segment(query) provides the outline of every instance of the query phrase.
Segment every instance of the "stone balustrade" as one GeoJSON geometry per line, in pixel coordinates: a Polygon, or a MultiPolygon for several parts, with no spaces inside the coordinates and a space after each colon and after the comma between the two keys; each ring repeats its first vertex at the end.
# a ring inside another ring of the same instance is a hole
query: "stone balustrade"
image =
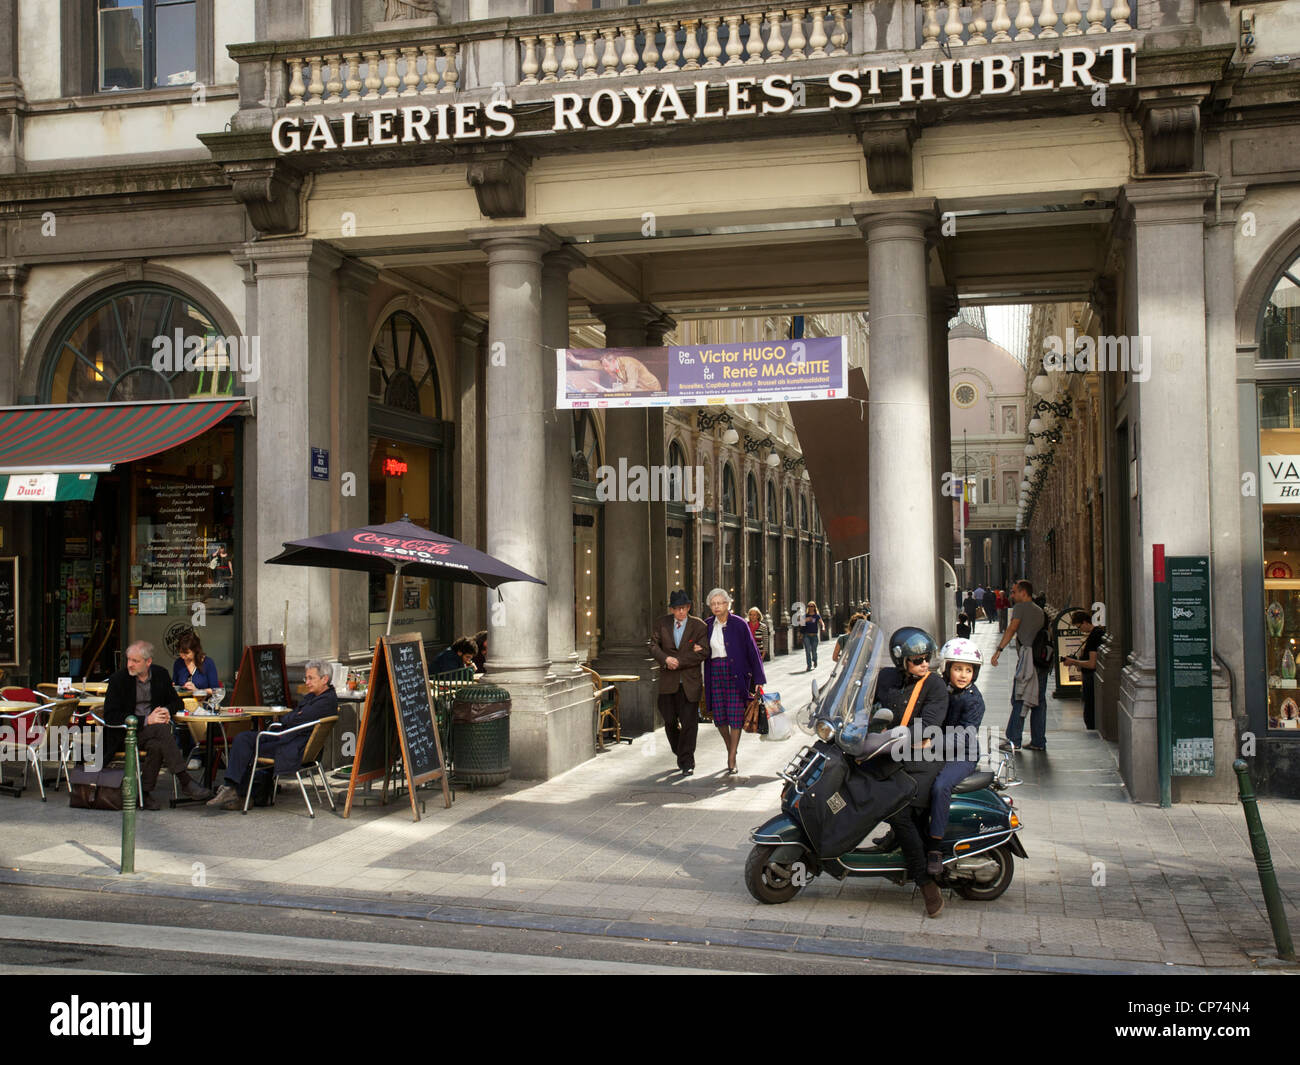
{"type": "Polygon", "coordinates": [[[459,41],[450,41],[333,51],[288,58],[287,107],[296,107],[323,104],[405,98],[455,92],[460,76],[457,64],[460,52],[459,41]]]}
{"type": "Polygon", "coordinates": [[[719,14],[659,17],[652,8],[628,8],[618,25],[559,27],[554,31],[519,36],[521,84],[638,76],[653,73],[760,65],[849,55],[849,3],[786,9],[762,7],[719,14]]]}
{"type": "Polygon", "coordinates": [[[958,0],[922,0],[916,4],[920,45],[923,50],[1063,38],[1132,31],[1128,20],[1132,12],[1129,0],[1035,0],[978,0],[964,5],[958,0]]]}

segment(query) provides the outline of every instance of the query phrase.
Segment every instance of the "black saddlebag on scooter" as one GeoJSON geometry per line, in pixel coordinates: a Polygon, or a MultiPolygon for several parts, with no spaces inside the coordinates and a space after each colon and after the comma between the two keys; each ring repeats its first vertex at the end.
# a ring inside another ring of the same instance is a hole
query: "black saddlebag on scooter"
{"type": "Polygon", "coordinates": [[[818,741],[812,748],[826,759],[821,772],[794,802],[793,809],[818,857],[833,858],[850,851],[880,822],[892,816],[911,801],[918,789],[915,780],[892,759],[857,763],[833,744],[818,741]]]}

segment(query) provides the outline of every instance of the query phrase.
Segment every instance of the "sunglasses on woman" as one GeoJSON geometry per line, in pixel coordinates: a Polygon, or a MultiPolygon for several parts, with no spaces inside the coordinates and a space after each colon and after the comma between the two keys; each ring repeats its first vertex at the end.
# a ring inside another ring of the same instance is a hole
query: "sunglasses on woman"
{"type": "Polygon", "coordinates": [[[929,663],[929,657],[915,657],[907,660],[910,665],[923,665],[929,663]]]}

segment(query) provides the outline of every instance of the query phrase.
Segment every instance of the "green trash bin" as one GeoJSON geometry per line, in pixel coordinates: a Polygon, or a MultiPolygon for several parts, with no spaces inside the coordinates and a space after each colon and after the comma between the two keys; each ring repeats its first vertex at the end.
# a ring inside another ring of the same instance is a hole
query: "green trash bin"
{"type": "Polygon", "coordinates": [[[505,689],[489,684],[476,684],[457,690],[452,706],[452,745],[455,752],[455,781],[473,788],[497,786],[510,776],[509,721],[511,698],[505,689]]]}

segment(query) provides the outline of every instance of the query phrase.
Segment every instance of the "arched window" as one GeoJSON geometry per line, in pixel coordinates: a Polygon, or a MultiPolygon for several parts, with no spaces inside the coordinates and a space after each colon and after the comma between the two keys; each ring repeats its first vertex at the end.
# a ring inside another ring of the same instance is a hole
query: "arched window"
{"type": "Polygon", "coordinates": [[[1300,359],[1300,257],[1283,271],[1262,309],[1259,330],[1259,356],[1260,360],[1285,359],[1300,359]]]}
{"type": "Polygon", "coordinates": [[[669,466],[683,471],[687,462],[684,449],[678,441],[674,440],[669,446],[668,455],[668,460],[669,466]]]}
{"type": "Polygon", "coordinates": [[[573,411],[573,438],[572,442],[573,464],[573,478],[589,482],[595,480],[597,470],[601,463],[600,449],[595,420],[590,411],[584,410],[573,411]]]}
{"type": "Polygon", "coordinates": [[[759,507],[758,498],[758,485],[753,473],[748,473],[746,479],[745,517],[757,520],[759,507]]]}
{"type": "Polygon", "coordinates": [[[800,527],[805,530],[809,530],[809,512],[807,498],[806,496],[801,495],[799,500],[800,518],[800,527]]]}
{"type": "Polygon", "coordinates": [[[766,521],[772,524],[777,524],[778,520],[777,515],[777,493],[775,481],[770,480],[767,482],[766,501],[766,521]]]}
{"type": "Polygon", "coordinates": [[[738,513],[735,477],[731,464],[727,463],[723,467],[722,490],[722,513],[734,515],[738,513]]]}
{"type": "Polygon", "coordinates": [[[236,393],[240,368],[249,373],[260,354],[254,338],[222,335],[214,317],[179,291],[163,285],[130,282],[99,293],[72,311],[50,351],[40,386],[43,401],[58,404],[184,399],[236,393]]]}
{"type": "Polygon", "coordinates": [[[784,496],[784,524],[790,527],[794,527],[794,514],[793,497],[790,490],[786,489],[784,496]]]}
{"type": "Polygon", "coordinates": [[[371,353],[369,391],[370,397],[388,407],[433,418],[441,418],[441,395],[431,345],[420,323],[409,311],[399,310],[390,315],[377,333],[371,353]]]}

